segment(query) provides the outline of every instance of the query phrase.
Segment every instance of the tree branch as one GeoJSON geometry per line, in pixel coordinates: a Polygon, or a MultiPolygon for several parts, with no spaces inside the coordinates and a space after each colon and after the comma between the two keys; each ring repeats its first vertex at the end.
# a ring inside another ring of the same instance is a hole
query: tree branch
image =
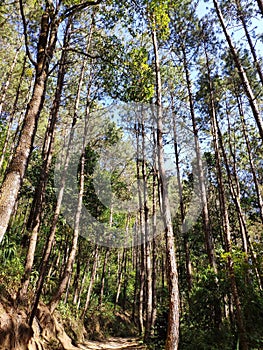
{"type": "Polygon", "coordinates": [[[28,41],[27,29],[27,25],[23,9],[23,5],[22,0],[19,0],[20,10],[21,15],[23,24],[23,28],[25,44],[26,48],[26,53],[28,57],[32,64],[36,67],[37,65],[36,61],[33,59],[31,54],[29,50],[28,41]]]}
{"type": "Polygon", "coordinates": [[[86,57],[93,59],[101,58],[101,55],[98,55],[94,56],[88,53],[81,50],[76,49],[71,47],[67,48],[63,48],[63,50],[68,51],[74,52],[85,56],[86,57]]]}
{"type": "Polygon", "coordinates": [[[73,15],[79,11],[83,10],[84,9],[89,6],[94,6],[99,5],[102,1],[103,0],[99,0],[97,1],[85,1],[84,3],[76,5],[74,5],[68,9],[62,14],[61,19],[64,20],[64,19],[73,15]]]}

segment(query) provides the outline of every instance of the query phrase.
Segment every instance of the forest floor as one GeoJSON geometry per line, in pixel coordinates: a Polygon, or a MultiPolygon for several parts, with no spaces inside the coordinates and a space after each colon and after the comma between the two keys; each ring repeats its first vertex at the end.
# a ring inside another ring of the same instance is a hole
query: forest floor
{"type": "Polygon", "coordinates": [[[110,338],[105,341],[101,342],[102,341],[86,341],[86,342],[82,344],[78,344],[79,349],[82,350],[135,350],[148,349],[144,346],[146,345],[141,345],[138,338],[110,338]]]}

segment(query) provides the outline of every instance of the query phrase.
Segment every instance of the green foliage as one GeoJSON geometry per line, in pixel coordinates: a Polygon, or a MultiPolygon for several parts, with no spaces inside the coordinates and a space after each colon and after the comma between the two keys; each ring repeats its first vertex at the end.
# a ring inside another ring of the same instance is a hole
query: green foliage
{"type": "Polygon", "coordinates": [[[169,0],[152,0],[147,3],[150,20],[152,28],[158,32],[158,35],[159,39],[163,39],[163,40],[167,39],[170,33],[170,29],[169,26],[170,20],[168,12],[171,1],[169,0]]]}
{"type": "Polygon", "coordinates": [[[21,253],[19,248],[18,250],[18,244],[14,238],[13,232],[9,232],[9,234],[6,234],[0,246],[0,264],[2,268],[0,272],[0,285],[5,289],[11,293],[17,292],[20,281],[23,274],[24,267],[21,258],[21,253]]]}
{"type": "Polygon", "coordinates": [[[154,95],[153,74],[152,67],[148,64],[149,55],[147,51],[143,46],[138,48],[132,48],[128,55],[127,60],[125,63],[126,68],[129,72],[130,77],[130,81],[127,81],[125,96],[124,100],[127,101],[143,102],[147,102],[151,100],[154,95]]]}
{"type": "Polygon", "coordinates": [[[101,340],[106,338],[110,336],[121,337],[126,337],[133,336],[137,333],[133,323],[132,323],[130,315],[114,310],[114,305],[108,302],[101,307],[91,306],[85,316],[85,322],[84,322],[88,335],[89,339],[96,340],[101,340]]]}

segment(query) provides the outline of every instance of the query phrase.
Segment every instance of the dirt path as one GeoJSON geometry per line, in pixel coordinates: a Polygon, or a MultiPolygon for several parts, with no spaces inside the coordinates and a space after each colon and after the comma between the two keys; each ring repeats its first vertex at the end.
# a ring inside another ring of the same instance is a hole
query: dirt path
{"type": "Polygon", "coordinates": [[[146,350],[145,346],[140,344],[138,338],[110,338],[106,340],[108,341],[103,342],[95,341],[88,341],[82,344],[79,344],[78,346],[80,350],[139,350],[143,349],[146,350]]]}

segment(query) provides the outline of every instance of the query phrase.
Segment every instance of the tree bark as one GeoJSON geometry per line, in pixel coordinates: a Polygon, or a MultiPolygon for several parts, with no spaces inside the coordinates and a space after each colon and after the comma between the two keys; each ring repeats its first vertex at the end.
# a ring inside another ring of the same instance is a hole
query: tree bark
{"type": "Polygon", "coordinates": [[[89,306],[91,294],[92,292],[93,286],[95,279],[96,276],[97,266],[99,255],[98,251],[98,247],[96,244],[94,254],[94,258],[92,270],[91,276],[87,293],[86,298],[85,304],[81,314],[81,319],[85,319],[84,318],[89,306]]]}
{"type": "Polygon", "coordinates": [[[156,89],[157,121],[157,144],[158,166],[158,171],[160,176],[160,180],[162,204],[162,212],[165,229],[166,237],[167,274],[169,290],[169,305],[168,328],[165,350],[177,350],[179,343],[179,322],[180,302],[179,293],[178,276],[176,256],[175,243],[169,200],[167,182],[164,163],[163,128],[162,94],[162,88],[160,66],[158,44],[156,32],[154,29],[151,29],[152,41],[154,50],[155,68],[156,89]]]}
{"type": "Polygon", "coordinates": [[[38,43],[36,71],[35,81],[31,99],[28,105],[17,147],[5,175],[3,183],[0,190],[0,242],[1,242],[5,233],[22,184],[32,147],[37,126],[39,115],[42,109],[45,96],[46,86],[48,74],[49,63],[54,53],[57,37],[58,22],[51,19],[50,13],[46,10],[41,17],[41,26],[38,43]]]}
{"type": "MultiPolygon", "coordinates": [[[[34,197],[27,225],[28,229],[31,233],[26,259],[25,268],[25,272],[22,281],[22,285],[19,292],[19,299],[20,301],[24,300],[27,294],[30,279],[30,275],[33,267],[35,251],[36,250],[37,240],[42,218],[45,199],[45,193],[52,160],[55,134],[55,128],[59,112],[60,103],[66,69],[65,65],[66,61],[66,51],[62,49],[62,52],[59,64],[59,70],[57,80],[57,85],[49,120],[45,136],[45,139],[42,151],[42,156],[43,162],[39,182],[35,191],[34,197]]],[[[64,37],[64,43],[63,47],[66,48],[69,40],[69,30],[71,25],[71,21],[68,21],[64,37]]]]}
{"type": "MultiPolygon", "coordinates": [[[[189,245],[188,236],[187,232],[185,232],[184,227],[184,223],[185,215],[184,210],[183,193],[182,182],[181,183],[180,165],[179,154],[177,138],[178,137],[176,127],[176,120],[175,111],[173,111],[173,126],[174,148],[175,157],[176,169],[176,174],[178,187],[180,206],[180,211],[181,223],[183,239],[185,258],[185,264],[186,272],[188,287],[188,300],[189,298],[189,292],[191,292],[192,286],[192,265],[190,257],[189,245]]],[[[173,101],[173,97],[172,95],[172,99],[173,101]]]]}
{"type": "Polygon", "coordinates": [[[105,283],[106,272],[107,264],[110,251],[108,246],[105,251],[103,266],[101,278],[101,284],[100,293],[99,302],[99,306],[101,306],[103,302],[104,293],[105,283]]]}

